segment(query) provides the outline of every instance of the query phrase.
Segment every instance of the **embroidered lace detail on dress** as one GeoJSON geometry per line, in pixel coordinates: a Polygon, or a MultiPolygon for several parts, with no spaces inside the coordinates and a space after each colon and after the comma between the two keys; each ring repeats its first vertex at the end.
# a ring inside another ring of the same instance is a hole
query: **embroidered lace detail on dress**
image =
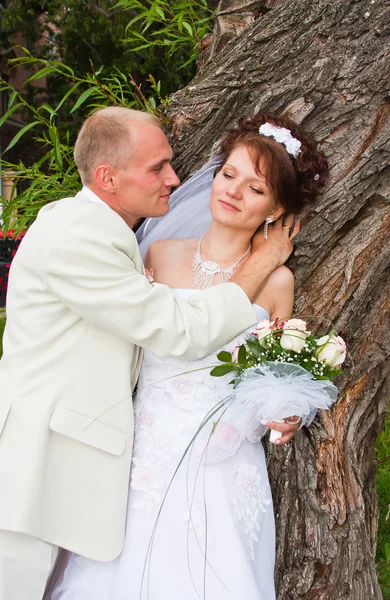
{"type": "MultiPolygon", "coordinates": [[[[209,370],[189,373],[183,372],[210,365],[212,359],[208,357],[188,364],[168,358],[161,369],[161,361],[153,363],[153,356],[150,365],[144,366],[134,407],[135,415],[135,433],[130,486],[136,493],[132,494],[131,508],[145,508],[150,514],[155,507],[160,505],[173,474],[191,439],[205,416],[226,394],[227,380],[210,377],[209,370]],[[142,455],[138,457],[137,446],[142,447],[142,455]]],[[[197,468],[201,459],[201,450],[196,446],[191,455],[191,464],[197,468]]],[[[180,472],[174,478],[187,477],[190,468],[187,459],[180,472]]]]}
{"type": "MultiPolygon", "coordinates": [[[[188,524],[188,529],[193,531],[198,541],[205,539],[206,535],[206,518],[205,511],[196,504],[193,504],[185,514],[184,517],[188,524]]],[[[208,534],[207,539],[207,544],[210,544],[212,540],[208,534]]]]}
{"type": "Polygon", "coordinates": [[[260,512],[265,513],[267,508],[271,503],[271,497],[268,484],[264,485],[256,464],[240,463],[235,469],[233,475],[233,480],[239,488],[241,493],[241,500],[233,499],[234,509],[234,518],[237,523],[242,521],[245,529],[245,533],[249,536],[249,545],[252,560],[255,561],[254,547],[258,539],[257,533],[260,529],[260,512]]]}

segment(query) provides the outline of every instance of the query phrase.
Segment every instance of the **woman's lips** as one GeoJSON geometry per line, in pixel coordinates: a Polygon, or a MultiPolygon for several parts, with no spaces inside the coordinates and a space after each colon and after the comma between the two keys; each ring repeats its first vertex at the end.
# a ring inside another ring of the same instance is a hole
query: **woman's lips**
{"type": "Polygon", "coordinates": [[[233,205],[227,202],[221,200],[219,201],[225,209],[230,211],[237,212],[241,212],[240,210],[233,205]]]}

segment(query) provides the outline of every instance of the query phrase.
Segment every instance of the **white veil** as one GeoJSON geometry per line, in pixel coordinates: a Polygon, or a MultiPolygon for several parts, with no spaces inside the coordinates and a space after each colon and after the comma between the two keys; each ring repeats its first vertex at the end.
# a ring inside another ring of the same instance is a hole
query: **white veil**
{"type": "Polygon", "coordinates": [[[170,208],[168,213],[162,217],[146,219],[136,233],[143,260],[150,244],[158,240],[172,238],[180,239],[200,237],[206,230],[211,222],[211,214],[209,208],[209,198],[215,170],[222,162],[222,154],[209,161],[171,195],[169,204],[170,208]]]}

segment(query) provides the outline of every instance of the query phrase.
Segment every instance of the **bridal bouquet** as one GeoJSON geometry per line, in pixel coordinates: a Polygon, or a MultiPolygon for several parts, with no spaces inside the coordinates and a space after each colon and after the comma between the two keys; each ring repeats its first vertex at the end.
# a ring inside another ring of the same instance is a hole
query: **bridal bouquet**
{"type": "MultiPolygon", "coordinates": [[[[259,441],[266,431],[265,423],[272,421],[281,421],[293,415],[301,417],[303,425],[311,422],[318,409],[329,409],[337,398],[337,389],[331,380],[342,372],[340,367],[346,356],[346,346],[344,340],[333,332],[321,337],[315,336],[308,329],[307,322],[293,318],[286,321],[278,320],[273,321],[263,320],[259,322],[254,330],[242,345],[235,347],[232,353],[223,350],[216,356],[223,364],[216,366],[210,373],[214,376],[222,376],[230,372],[235,372],[233,391],[225,401],[222,414],[219,419],[224,431],[229,431],[236,441],[247,439],[253,442],[259,441]]],[[[280,436],[279,432],[271,431],[271,442],[280,436]]]]}

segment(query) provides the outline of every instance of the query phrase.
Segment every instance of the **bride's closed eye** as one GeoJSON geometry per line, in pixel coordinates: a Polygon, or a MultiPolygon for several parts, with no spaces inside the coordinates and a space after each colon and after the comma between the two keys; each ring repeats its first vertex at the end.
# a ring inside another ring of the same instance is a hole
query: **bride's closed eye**
{"type": "Polygon", "coordinates": [[[264,194],[264,191],[262,189],[258,189],[258,188],[251,187],[250,189],[257,194],[262,195],[264,194]]]}
{"type": "Polygon", "coordinates": [[[228,179],[233,179],[233,175],[229,173],[225,172],[223,172],[223,177],[227,178],[228,179]]]}

